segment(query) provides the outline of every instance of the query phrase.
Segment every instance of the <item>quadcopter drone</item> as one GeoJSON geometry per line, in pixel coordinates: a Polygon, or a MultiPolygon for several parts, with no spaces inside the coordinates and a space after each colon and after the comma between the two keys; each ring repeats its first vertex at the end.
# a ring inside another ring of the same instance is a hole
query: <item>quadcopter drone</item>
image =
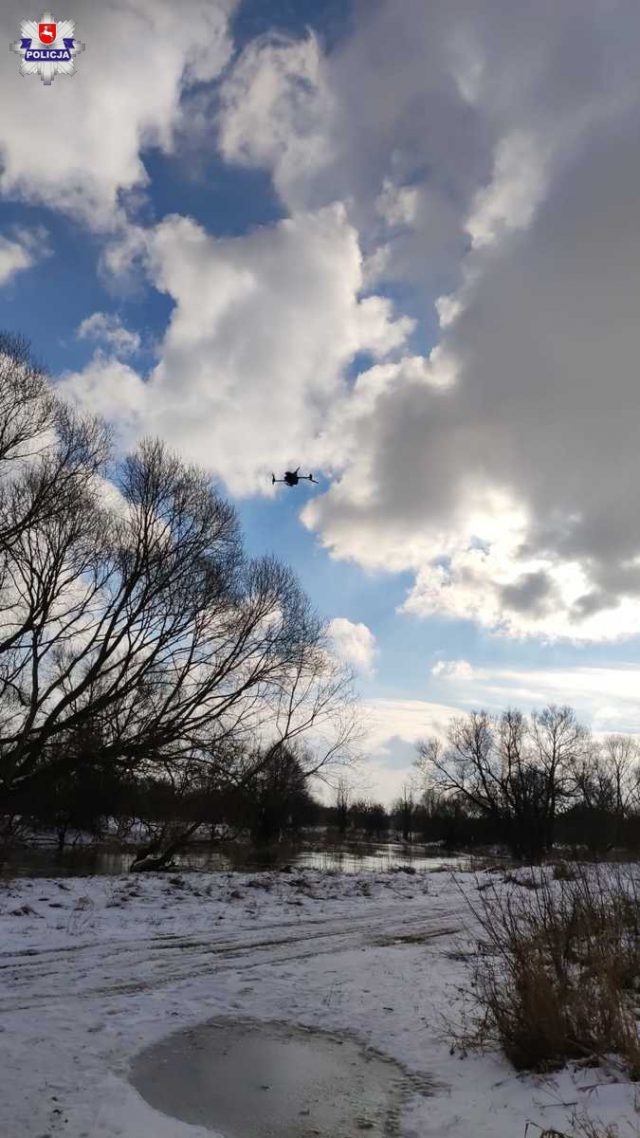
{"type": "Polygon", "coordinates": [[[286,471],[283,478],[276,478],[272,472],[272,484],[279,483],[284,483],[290,487],[298,486],[300,480],[308,480],[315,484],[320,484],[313,477],[312,472],[308,475],[299,475],[298,470],[299,472],[300,466],[294,471],[286,471]]]}

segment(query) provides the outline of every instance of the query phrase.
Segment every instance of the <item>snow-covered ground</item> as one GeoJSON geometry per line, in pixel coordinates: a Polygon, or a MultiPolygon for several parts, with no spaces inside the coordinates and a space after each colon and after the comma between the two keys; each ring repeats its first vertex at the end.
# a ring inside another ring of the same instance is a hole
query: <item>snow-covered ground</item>
{"type": "Polygon", "coordinates": [[[213,1133],[160,1115],[145,1103],[126,1080],[130,1059],[139,1049],[175,1030],[223,1015],[285,1021],[350,1034],[390,1056],[433,1086],[429,1097],[417,1094],[405,1110],[403,1138],[525,1138],[536,1138],[544,1128],[574,1133],[569,1122],[576,1111],[619,1125],[621,1138],[635,1135],[634,1087],[602,1070],[566,1071],[551,1077],[518,1076],[499,1054],[451,1054],[450,1021],[459,1021],[468,1003],[470,972],[464,949],[472,944],[472,921],[466,902],[489,875],[391,872],[343,875],[309,871],[301,873],[205,874],[18,880],[0,886],[0,1136],[8,1138],[203,1138],[213,1133]]]}

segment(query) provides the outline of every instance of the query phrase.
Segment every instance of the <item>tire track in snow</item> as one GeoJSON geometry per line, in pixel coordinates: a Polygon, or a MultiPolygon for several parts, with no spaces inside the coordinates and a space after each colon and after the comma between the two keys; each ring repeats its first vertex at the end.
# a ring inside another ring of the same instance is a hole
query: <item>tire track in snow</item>
{"type": "Polygon", "coordinates": [[[419,912],[415,902],[409,902],[413,911],[407,915],[407,902],[395,902],[378,909],[376,915],[323,917],[240,929],[231,936],[155,936],[124,942],[116,940],[0,954],[0,974],[3,980],[0,1010],[10,1011],[35,1006],[45,1000],[65,1000],[95,996],[115,996],[130,992],[151,990],[209,973],[252,968],[376,945],[402,943],[403,937],[430,939],[455,933],[464,925],[461,906],[434,910],[433,902],[426,899],[419,912]]]}

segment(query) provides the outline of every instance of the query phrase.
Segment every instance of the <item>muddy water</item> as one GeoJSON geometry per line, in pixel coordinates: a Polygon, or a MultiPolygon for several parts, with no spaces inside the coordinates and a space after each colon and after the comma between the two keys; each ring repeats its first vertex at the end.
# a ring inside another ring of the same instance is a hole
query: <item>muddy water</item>
{"type": "Polygon", "coordinates": [[[408,1077],[398,1065],[380,1054],[366,1050],[356,1041],[285,1024],[244,1021],[215,1020],[175,1034],[140,1053],[133,1062],[131,1082],[150,1106],[181,1121],[208,1127],[228,1138],[355,1138],[361,1133],[376,1138],[400,1136],[399,1116],[402,1103],[410,1091],[428,1093],[428,1087],[408,1077]]]}

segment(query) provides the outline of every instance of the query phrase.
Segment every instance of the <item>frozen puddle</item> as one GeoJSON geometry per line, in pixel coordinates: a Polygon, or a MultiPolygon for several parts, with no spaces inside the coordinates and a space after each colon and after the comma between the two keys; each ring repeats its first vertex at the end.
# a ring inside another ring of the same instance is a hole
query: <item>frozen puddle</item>
{"type": "Polygon", "coordinates": [[[284,1024],[217,1019],[170,1036],[140,1053],[133,1062],[131,1081],[143,1098],[155,1109],[186,1122],[210,1128],[228,1138],[353,1138],[360,1133],[379,1138],[399,1135],[399,1108],[409,1092],[427,1093],[429,1086],[407,1075],[397,1064],[376,1052],[369,1051],[351,1039],[284,1024]]]}

